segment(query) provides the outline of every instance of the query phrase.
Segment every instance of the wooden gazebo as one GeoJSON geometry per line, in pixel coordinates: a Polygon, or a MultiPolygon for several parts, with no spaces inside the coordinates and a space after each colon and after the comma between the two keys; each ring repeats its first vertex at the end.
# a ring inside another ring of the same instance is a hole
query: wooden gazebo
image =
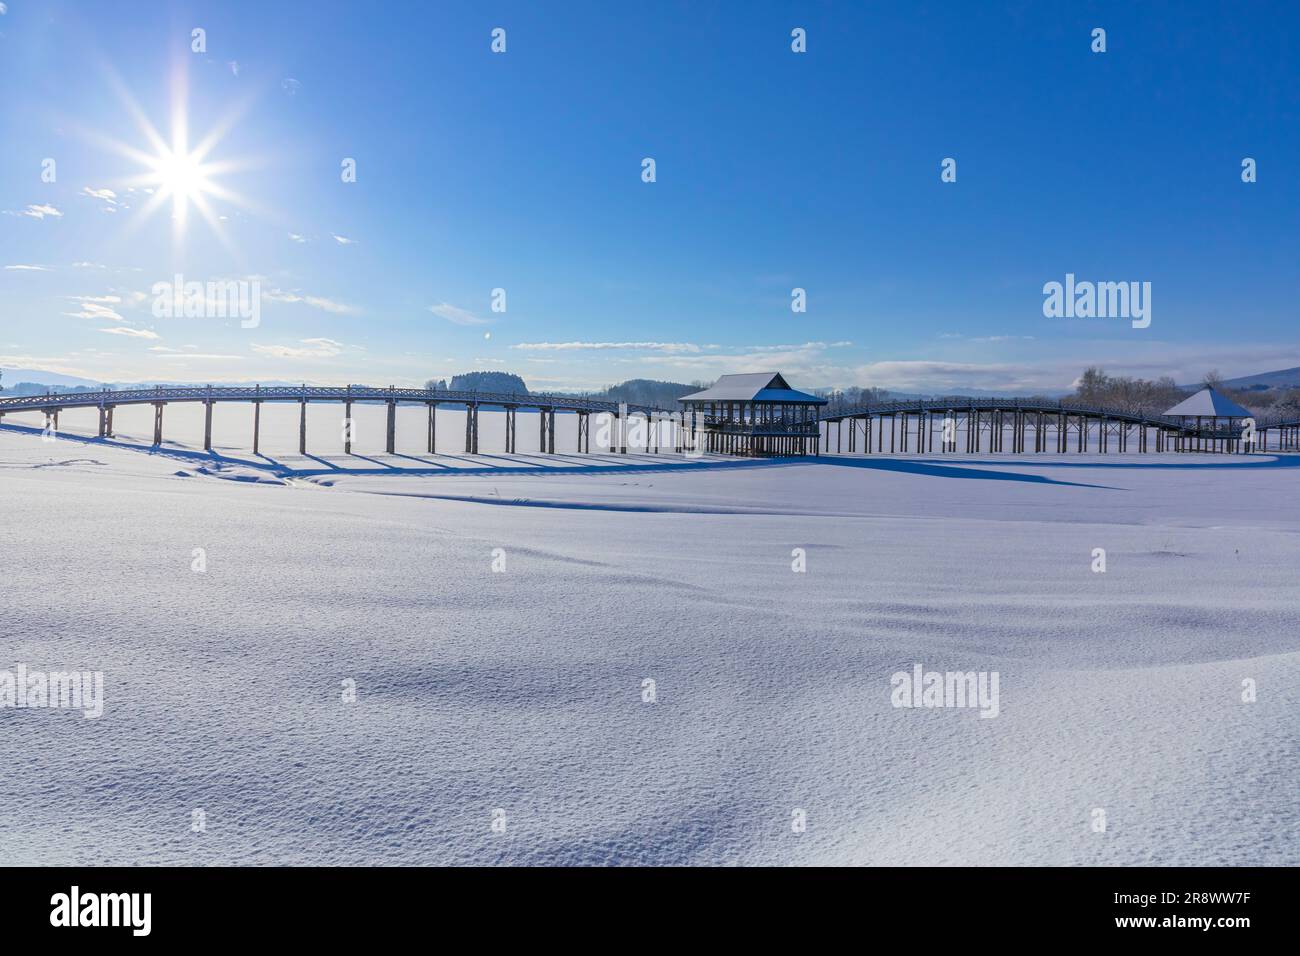
{"type": "Polygon", "coordinates": [[[1238,446],[1244,421],[1252,417],[1251,412],[1207,385],[1194,394],[1165,412],[1165,417],[1178,420],[1186,431],[1178,439],[1178,449],[1186,451],[1214,450],[1216,446],[1231,449],[1238,446]]]}
{"type": "Polygon", "coordinates": [[[802,455],[819,453],[819,409],[828,402],[814,395],[792,389],[778,372],[723,375],[712,387],[683,397],[679,400],[689,414],[692,430],[703,435],[705,451],[748,456],[802,455]]]}

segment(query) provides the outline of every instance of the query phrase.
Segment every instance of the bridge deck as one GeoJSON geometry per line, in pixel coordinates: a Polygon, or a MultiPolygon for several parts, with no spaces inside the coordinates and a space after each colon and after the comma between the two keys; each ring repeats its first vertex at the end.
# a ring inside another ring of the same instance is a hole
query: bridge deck
{"type": "MultiPolygon", "coordinates": [[[[940,423],[940,453],[957,452],[957,431],[965,435],[965,452],[982,452],[986,434],[988,451],[1027,452],[1046,452],[1087,451],[1092,431],[1097,433],[1098,451],[1108,451],[1111,436],[1119,453],[1129,452],[1130,430],[1136,439],[1136,451],[1243,451],[1267,447],[1270,430],[1278,450],[1300,450],[1300,418],[1272,417],[1253,421],[1253,443],[1238,424],[1229,427],[1188,419],[1122,413],[1074,403],[990,398],[946,398],[876,403],[835,411],[808,425],[814,455],[829,450],[834,436],[837,451],[843,451],[843,423],[849,422],[848,451],[854,453],[861,430],[864,452],[870,452],[874,429],[876,452],[884,452],[884,431],[888,420],[890,452],[923,453],[934,451],[936,422],[940,423]],[[1148,448],[1150,432],[1155,432],[1154,449],[1148,448]],[[1012,437],[1009,450],[1004,445],[1008,429],[1012,437]]],[[[709,427],[705,419],[684,411],[564,396],[359,386],[186,386],[6,397],[0,399],[0,420],[7,413],[42,412],[57,430],[60,410],[98,408],[100,437],[113,435],[113,410],[120,405],[155,405],[154,445],[162,444],[163,407],[173,402],[201,403],[206,407],[204,448],[211,449],[211,408],[223,401],[254,404],[253,443],[257,450],[260,431],[260,405],[268,401],[301,404],[300,452],[307,453],[306,405],[310,403],[380,403],[388,405],[388,451],[394,447],[395,409],[399,404],[424,404],[429,407],[428,440],[432,449],[439,405],[465,406],[465,452],[478,453],[478,409],[502,408],[507,416],[506,451],[515,449],[515,414],[518,409],[538,409],[543,448],[553,454],[556,412],[577,414],[579,451],[590,444],[589,414],[613,415],[619,435],[614,444],[625,451],[627,416],[632,415],[677,422],[676,451],[694,447],[698,427],[709,427]]]]}

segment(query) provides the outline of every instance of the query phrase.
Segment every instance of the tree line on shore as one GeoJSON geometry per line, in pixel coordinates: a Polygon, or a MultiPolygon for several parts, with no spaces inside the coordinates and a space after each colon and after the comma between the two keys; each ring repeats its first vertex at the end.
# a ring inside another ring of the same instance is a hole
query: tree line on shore
{"type": "MultiPolygon", "coordinates": [[[[510,372],[484,371],[456,375],[449,380],[428,380],[427,389],[525,394],[546,394],[673,408],[681,396],[710,387],[711,382],[680,383],[636,378],[595,391],[530,393],[521,376],[510,372]]],[[[1152,379],[1107,374],[1102,367],[1086,368],[1062,400],[1123,414],[1159,416],[1191,394],[1168,376],[1152,379]]],[[[1300,418],[1300,388],[1268,388],[1234,389],[1226,386],[1217,370],[1205,373],[1201,385],[1209,385],[1260,417],[1276,415],[1300,418]]],[[[882,388],[853,386],[840,389],[817,389],[814,393],[828,401],[822,415],[833,415],[866,405],[888,402],[901,398],[882,388]]],[[[1057,396],[1022,396],[1023,401],[1056,402],[1057,396]]],[[[969,400],[969,396],[955,395],[936,396],[932,399],[951,399],[955,403],[969,400]]]]}

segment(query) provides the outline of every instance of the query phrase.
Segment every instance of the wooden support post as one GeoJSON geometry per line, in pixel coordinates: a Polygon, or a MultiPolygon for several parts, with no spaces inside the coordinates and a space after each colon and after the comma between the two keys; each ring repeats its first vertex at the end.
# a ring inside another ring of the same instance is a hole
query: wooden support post
{"type": "Polygon", "coordinates": [[[106,409],[106,437],[110,439],[114,437],[114,427],[113,423],[114,407],[113,405],[108,405],[106,409]]]}
{"type": "Polygon", "coordinates": [[[472,434],[473,454],[479,454],[479,406],[476,402],[473,407],[472,424],[472,434]]]}
{"type": "Polygon", "coordinates": [[[106,412],[105,407],[101,404],[99,411],[98,438],[104,438],[106,433],[106,412]]]}
{"type": "Polygon", "coordinates": [[[260,413],[261,401],[253,401],[255,413],[254,422],[253,447],[253,452],[256,456],[260,454],[260,413]]]}
{"type": "Polygon", "coordinates": [[[353,419],[353,403],[350,398],[345,401],[345,413],[343,437],[344,437],[344,454],[348,455],[352,455],[352,443],[354,422],[353,419]]]}
{"type": "Polygon", "coordinates": [[[155,402],[155,421],[153,445],[156,447],[161,445],[163,440],[163,403],[159,402],[155,402]]]}
{"type": "Polygon", "coordinates": [[[391,398],[387,400],[386,441],[386,452],[389,454],[395,454],[396,410],[397,405],[395,400],[391,398]]]}
{"type": "Polygon", "coordinates": [[[548,413],[548,429],[547,454],[555,454],[555,410],[552,406],[548,413]]]}
{"type": "Polygon", "coordinates": [[[306,455],[306,442],[307,428],[306,417],[307,401],[305,397],[300,400],[300,432],[299,455],[306,455]]]}
{"type": "Polygon", "coordinates": [[[210,399],[204,402],[205,408],[204,445],[205,451],[211,451],[212,443],[212,427],[213,401],[210,399]]]}

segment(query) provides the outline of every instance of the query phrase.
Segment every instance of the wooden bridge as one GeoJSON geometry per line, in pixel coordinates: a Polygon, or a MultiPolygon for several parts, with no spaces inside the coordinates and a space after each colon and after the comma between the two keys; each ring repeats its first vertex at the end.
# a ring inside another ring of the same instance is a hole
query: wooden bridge
{"type": "MultiPolygon", "coordinates": [[[[626,417],[641,415],[650,421],[671,421],[683,426],[683,414],[647,406],[557,396],[401,388],[285,386],[255,387],[158,387],[151,389],[111,390],[0,398],[0,422],[6,414],[21,412],[44,413],[48,424],[57,431],[60,410],[97,407],[99,414],[99,437],[113,437],[113,411],[120,405],[154,405],[153,446],[163,443],[163,409],[172,402],[202,403],[205,407],[204,448],[211,451],[213,406],[224,401],[253,404],[253,453],[260,453],[261,407],[263,402],[299,403],[299,453],[307,454],[307,404],[313,402],[342,403],[345,420],[351,422],[353,402],[387,404],[386,452],[394,454],[396,438],[396,409],[399,404],[422,404],[428,407],[427,452],[434,453],[438,405],[465,406],[465,453],[477,454],[479,450],[479,409],[485,407],[502,408],[506,415],[506,453],[516,451],[516,410],[535,409],[540,413],[540,450],[555,454],[555,412],[570,412],[578,416],[578,451],[590,451],[590,414],[606,414],[612,416],[614,443],[620,452],[626,453],[626,417]]],[[[344,452],[351,455],[351,428],[344,430],[344,452]]],[[[679,452],[686,428],[674,428],[679,452]]]]}
{"type": "Polygon", "coordinates": [[[847,453],[856,453],[860,435],[862,453],[874,453],[897,454],[926,454],[935,452],[936,429],[940,453],[957,453],[959,434],[964,453],[1003,452],[1034,453],[1087,453],[1094,441],[1098,453],[1199,452],[1243,453],[1268,450],[1271,434],[1276,450],[1300,449],[1300,418],[1256,418],[1253,443],[1243,439],[1242,427],[1223,427],[1221,420],[1190,421],[1184,418],[1126,414],[1074,403],[962,398],[873,403],[823,415],[825,450],[845,453],[844,426],[848,424],[847,453]]]}
{"type": "MultiPolygon", "coordinates": [[[[820,415],[812,440],[814,453],[852,454],[1046,453],[1250,452],[1300,450],[1300,418],[1257,418],[1253,443],[1243,440],[1241,428],[1155,416],[1125,414],[1067,402],[1041,402],[987,398],[920,400],[875,403],[820,415]]],[[[205,407],[204,449],[212,450],[212,408],[219,402],[251,403],[253,451],[260,454],[261,403],[299,403],[299,453],[307,454],[307,403],[341,403],[346,421],[352,418],[352,403],[381,403],[387,406],[386,452],[395,453],[396,409],[399,404],[427,405],[427,450],[433,454],[439,405],[465,407],[465,453],[479,453],[479,409],[500,408],[506,415],[505,452],[516,452],[516,413],[520,408],[539,411],[539,449],[555,454],[555,413],[576,414],[578,452],[590,452],[590,414],[604,414],[612,417],[611,450],[627,453],[627,419],[637,415],[650,423],[672,422],[674,452],[696,450],[705,421],[694,412],[561,396],[361,386],[254,386],[164,387],[0,398],[0,417],[17,412],[41,412],[56,431],[61,410],[95,408],[99,413],[99,437],[113,437],[113,411],[120,405],[154,405],[154,446],[163,444],[163,409],[172,402],[202,403],[205,407]]],[[[660,429],[647,429],[647,450],[659,451],[660,429]]],[[[351,454],[351,429],[344,430],[344,452],[351,454]]]]}

